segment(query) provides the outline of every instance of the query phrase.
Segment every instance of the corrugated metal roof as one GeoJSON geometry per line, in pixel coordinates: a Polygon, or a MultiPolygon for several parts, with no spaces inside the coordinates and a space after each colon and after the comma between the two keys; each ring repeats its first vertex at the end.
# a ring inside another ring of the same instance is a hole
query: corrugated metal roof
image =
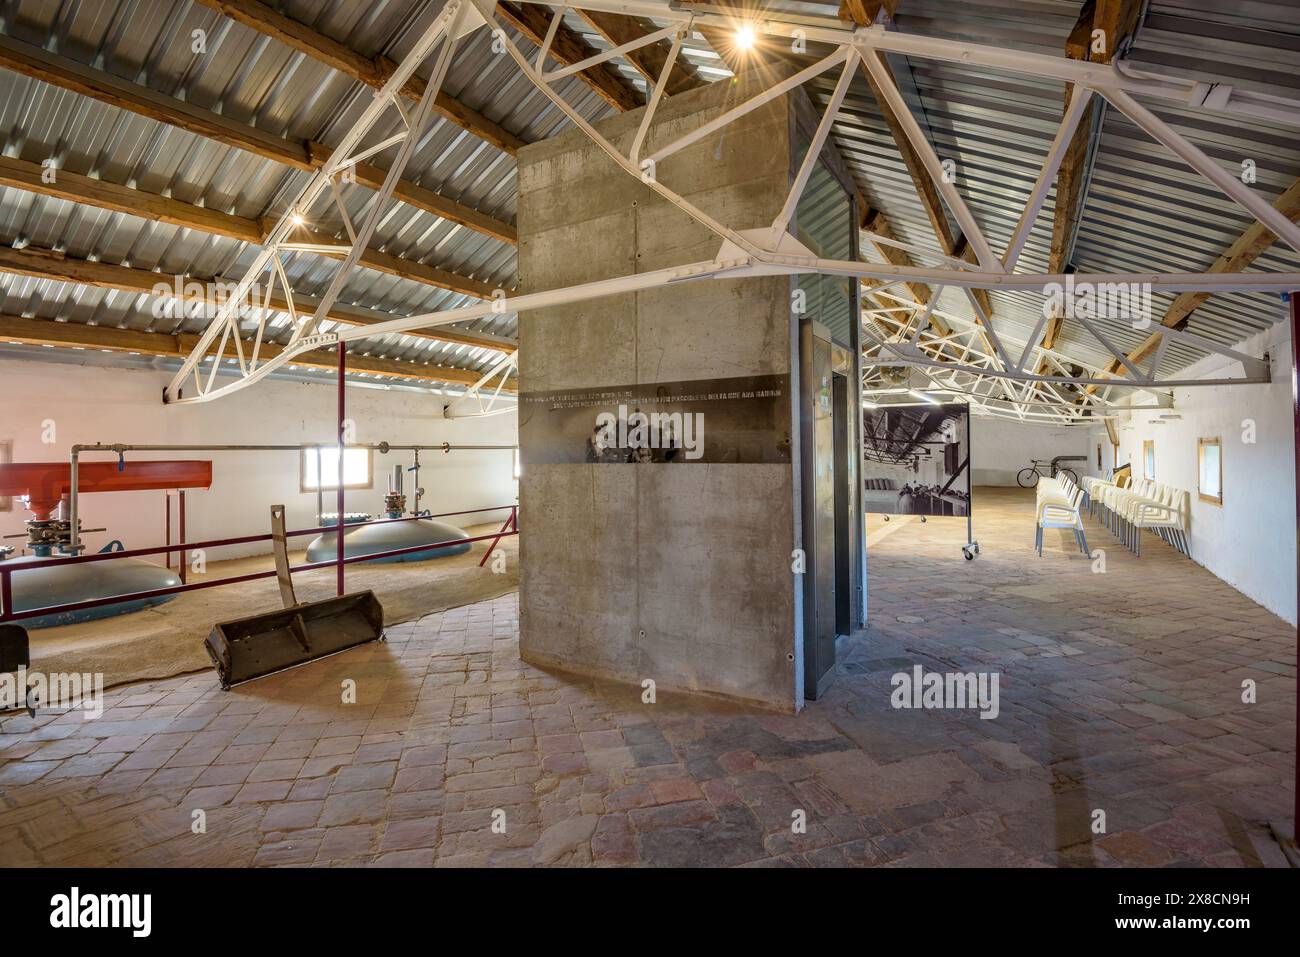
{"type": "MultiPolygon", "coordinates": [[[[3,32],[278,135],[334,144],[369,101],[369,88],[198,3],[154,0],[69,4],[51,0],[13,0],[0,6],[3,32]],[[207,56],[191,53],[192,31],[206,30],[207,56]]],[[[305,173],[0,69],[0,138],[5,155],[37,162],[52,157],[60,167],[248,217],[279,214],[304,182],[305,173]]],[[[1008,242],[1058,125],[1065,93],[1061,83],[935,61],[894,57],[894,72],[941,156],[957,161],[958,187],[996,251],[1008,242]]],[[[1252,220],[1113,109],[1107,109],[1072,264],[1081,272],[1207,268],[1252,220]]],[[[1294,5],[1250,0],[1151,0],[1127,60],[1162,72],[1205,77],[1263,92],[1300,88],[1300,11],[1294,5]]],[[[12,190],[0,190],[0,243],[45,245],[81,257],[169,273],[237,277],[256,252],[247,243],[12,190]]],[[[898,30],[1059,55],[1082,0],[906,0],[897,17],[898,30]]],[[[832,135],[864,196],[885,213],[898,240],[938,253],[933,230],[867,84],[856,78],[832,135]]],[[[514,220],[515,164],[509,156],[445,120],[434,118],[413,157],[405,177],[501,220],[514,220]]],[[[570,124],[481,31],[464,38],[444,90],[527,141],[546,138],[570,124]]],[[[379,225],[375,244],[394,254],[506,288],[515,281],[514,247],[414,208],[396,203],[379,225]]],[[[1275,197],[1300,175],[1300,148],[1293,130],[1150,100],[1147,104],[1229,169],[1254,160],[1260,191],[1275,197]]],[[[399,59],[441,7],[439,0],[285,0],[278,9],[362,54],[399,59]]],[[[0,311],[138,329],[162,329],[148,296],[0,274],[0,311]]],[[[347,282],[340,301],[397,316],[456,306],[464,296],[363,268],[347,282]]],[[[1267,295],[1216,296],[1192,315],[1190,331],[1218,342],[1233,343],[1282,318],[1279,301],[1267,295]]],[[[357,351],[484,368],[492,356],[405,335],[366,340],[357,351]]],[[[994,325],[1006,340],[1024,341],[1042,312],[1042,296],[993,292],[994,325]]],[[[1047,271],[1053,207],[1050,195],[1021,256],[1022,271],[1047,271]]],[[[322,292],[336,266],[315,255],[297,254],[287,268],[302,294],[322,292]]],[[[1058,340],[1060,350],[1095,366],[1109,363],[1111,355],[1070,319],[1058,340]]],[[[589,120],[612,112],[578,77],[557,84],[564,96],[589,120]]],[[[685,44],[684,55],[708,79],[727,75],[725,65],[697,32],[685,44]]],[[[1263,271],[1300,270],[1300,256],[1276,245],[1250,268],[1263,271]]],[[[1170,344],[1161,372],[1175,372],[1203,355],[1185,344],[1170,344]]],[[[1136,346],[1148,333],[1114,321],[1104,326],[1121,349],[1136,346]]],[[[506,314],[467,324],[473,329],[511,337],[516,319],[506,314]]],[[[580,16],[569,11],[564,22],[596,50],[609,46],[580,16]]],[[[776,6],[801,13],[834,16],[836,3],[784,2],[776,6]]],[[[940,297],[940,309],[970,316],[965,294],[949,288],[940,297]]],[[[811,86],[814,102],[823,105],[835,80],[830,74],[811,86]]],[[[359,189],[349,202],[350,216],[361,216],[371,194],[359,189]]],[[[203,326],[202,310],[195,306],[177,328],[192,331],[203,326]]],[[[627,81],[644,90],[644,78],[628,64],[618,64],[627,81]]],[[[1173,296],[1155,296],[1157,321],[1173,296]]],[[[320,224],[341,234],[339,222],[326,216],[320,224]]],[[[374,140],[398,128],[395,116],[374,140]]],[[[526,52],[533,45],[506,28],[526,52]]]]}
{"type": "MultiPolygon", "coordinates": [[[[335,144],[371,100],[369,88],[200,4],[167,0],[125,0],[119,3],[64,4],[48,0],[27,0],[4,9],[3,33],[285,138],[335,144]],[[207,53],[198,57],[191,50],[194,30],[205,31],[207,53]]],[[[53,157],[56,167],[250,218],[281,215],[310,174],[8,71],[0,70],[0,143],[5,155],[39,163],[53,157]]],[[[157,271],[164,282],[173,274],[237,280],[258,252],[248,243],[13,189],[0,189],[0,243],[49,247],[75,257],[157,271]]],[[[516,192],[515,163],[509,155],[435,115],[407,166],[404,178],[501,220],[513,222],[516,192]]],[[[546,138],[570,123],[493,45],[485,30],[462,40],[443,90],[526,141],[546,138]]],[[[391,203],[371,244],[388,253],[508,289],[516,279],[513,246],[405,204],[391,203]]],[[[158,320],[153,297],[0,273],[0,312],[132,329],[195,332],[205,325],[205,308],[191,303],[183,321],[158,320]]],[[[398,61],[441,8],[437,0],[293,0],[281,11],[368,57],[382,54],[398,61]]],[[[410,315],[474,302],[469,297],[372,270],[358,268],[345,284],[339,302],[394,315],[410,315]]],[[[387,336],[356,343],[358,353],[391,358],[414,358],[481,370],[491,365],[495,352],[408,336],[387,336]]],[[[321,295],[336,270],[333,260],[298,252],[285,265],[298,295],[321,295]]],[[[584,117],[595,120],[611,109],[581,81],[571,77],[556,86],[584,117]]],[[[462,325],[473,330],[513,338],[516,317],[504,313],[462,325]]],[[[357,188],[348,192],[347,210],[355,223],[363,216],[375,194],[357,188]]],[[[313,225],[338,237],[344,234],[341,218],[329,209],[313,225]]],[[[366,141],[377,142],[400,128],[394,113],[366,141]]],[[[275,319],[280,342],[289,336],[286,314],[275,319]]],[[[526,39],[506,28],[521,49],[533,49],[526,39]]],[[[393,149],[370,162],[391,161],[393,149]]]]}
{"type": "MultiPolygon", "coordinates": [[[[890,56],[900,86],[941,158],[956,160],[958,189],[996,253],[1006,248],[1063,115],[1064,83],[939,61],[890,56]]],[[[1078,272],[1201,271],[1209,267],[1254,219],[1115,109],[1106,108],[1092,180],[1071,263],[1078,272]]],[[[1256,90],[1283,94],[1300,85],[1300,7],[1270,3],[1175,0],[1151,3],[1128,59],[1163,72],[1235,83],[1256,90]]],[[[1082,5],[1074,0],[909,0],[898,9],[897,30],[1060,56],[1082,5]]],[[[867,199],[884,213],[898,239],[934,253],[940,252],[934,231],[867,83],[858,77],[839,115],[833,136],[867,199]]],[[[1300,146],[1294,129],[1143,99],[1145,104],[1227,168],[1240,170],[1242,159],[1253,159],[1259,172],[1255,188],[1274,199],[1300,176],[1300,146]]],[[[1233,344],[1286,317],[1276,296],[1261,293],[1214,296],[1191,316],[1188,331],[1223,344],[1233,344]]],[[[1025,341],[1042,312],[1042,295],[991,291],[994,327],[1007,340],[1025,341]]],[[[1047,272],[1055,198],[1052,192],[1040,213],[1017,267],[1023,272],[1047,272]]],[[[1076,320],[1067,320],[1055,348],[1083,361],[1104,366],[1114,358],[1076,320]]],[[[1277,243],[1250,267],[1253,272],[1300,270],[1300,255],[1277,243]]],[[[1126,351],[1143,343],[1150,331],[1123,321],[1098,322],[1116,346],[1126,351]]],[[[1202,357],[1205,351],[1171,341],[1160,370],[1169,375],[1202,357]]],[[[939,308],[972,317],[965,295],[945,290],[939,308]]],[[[826,103],[835,78],[827,74],[813,84],[817,105],[826,103]]],[[[1155,323],[1163,316],[1174,294],[1152,296],[1155,323]]],[[[883,259],[865,242],[863,255],[878,262],[883,259]]]]}

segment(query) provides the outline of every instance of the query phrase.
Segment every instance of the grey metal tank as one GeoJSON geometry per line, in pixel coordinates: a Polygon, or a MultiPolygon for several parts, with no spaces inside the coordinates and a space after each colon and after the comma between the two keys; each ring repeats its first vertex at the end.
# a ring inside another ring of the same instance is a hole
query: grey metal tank
{"type": "MultiPolygon", "coordinates": [[[[42,564],[60,556],[27,556],[5,559],[3,565],[15,571],[11,578],[15,612],[19,612],[53,606],[171,587],[181,584],[179,576],[164,567],[135,557],[42,568],[42,564]]],[[[46,628],[101,619],[139,610],[171,601],[173,594],[111,603],[95,607],[23,619],[18,623],[29,629],[46,628]]]]}
{"type": "MultiPolygon", "coordinates": [[[[453,541],[458,544],[373,559],[376,563],[414,562],[447,557],[464,553],[470,550],[469,535],[459,528],[429,519],[422,519],[349,527],[345,517],[344,542],[345,558],[405,548],[453,541]]],[[[337,557],[337,532],[326,532],[314,539],[308,547],[306,557],[309,562],[329,561],[337,557]]]]}

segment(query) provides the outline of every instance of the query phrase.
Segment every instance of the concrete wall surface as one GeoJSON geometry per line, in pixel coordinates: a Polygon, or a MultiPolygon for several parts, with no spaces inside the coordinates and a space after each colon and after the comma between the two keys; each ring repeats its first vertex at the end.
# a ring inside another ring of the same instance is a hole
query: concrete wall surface
{"type": "MultiPolygon", "coordinates": [[[[521,542],[521,652],[527,661],[664,687],[713,692],[791,709],[796,706],[794,577],[790,566],[795,537],[793,464],[528,464],[540,441],[529,429],[529,408],[521,412],[521,506],[530,532],[521,542]]],[[[521,315],[521,390],[530,392],[758,375],[788,375],[793,370],[789,281],[781,277],[687,283],[521,315]]],[[[521,289],[531,292],[713,258],[722,241],[616,165],[578,130],[519,151],[519,261],[521,289]]],[[[766,226],[779,211],[789,186],[789,112],[783,99],[662,162],[655,175],[707,213],[739,229],[766,226]]],[[[693,129],[746,95],[732,84],[719,84],[668,99],[660,108],[642,155],[693,129]]],[[[601,121],[596,128],[626,152],[641,119],[640,110],[601,121]]]]}

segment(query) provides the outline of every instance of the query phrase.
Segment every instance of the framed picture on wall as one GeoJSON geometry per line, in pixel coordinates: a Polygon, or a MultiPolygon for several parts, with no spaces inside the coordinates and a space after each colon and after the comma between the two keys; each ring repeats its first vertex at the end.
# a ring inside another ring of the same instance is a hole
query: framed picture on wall
{"type": "Polygon", "coordinates": [[[1222,451],[1220,437],[1198,439],[1198,494],[1200,501],[1222,506],[1223,501],[1222,476],[1222,451]]]}
{"type": "Polygon", "coordinates": [[[1143,445],[1143,478],[1150,481],[1155,481],[1155,463],[1154,440],[1144,440],[1143,445]]]}

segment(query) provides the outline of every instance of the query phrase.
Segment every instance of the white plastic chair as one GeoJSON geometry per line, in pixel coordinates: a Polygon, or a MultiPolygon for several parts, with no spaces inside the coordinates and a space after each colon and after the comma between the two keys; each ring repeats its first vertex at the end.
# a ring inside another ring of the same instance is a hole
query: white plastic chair
{"type": "Polygon", "coordinates": [[[1186,534],[1185,518],[1188,511],[1189,495],[1187,491],[1161,485],[1151,500],[1136,503],[1131,509],[1129,521],[1134,531],[1134,552],[1140,556],[1142,529],[1154,530],[1166,543],[1190,558],[1190,549],[1186,534]]]}
{"type": "Polygon", "coordinates": [[[1045,528],[1067,528],[1072,529],[1080,549],[1085,555],[1089,554],[1086,537],[1079,506],[1083,493],[1078,487],[1073,487],[1066,504],[1055,501],[1044,502],[1040,507],[1036,533],[1036,545],[1039,556],[1043,554],[1043,536],[1045,528]]]}

